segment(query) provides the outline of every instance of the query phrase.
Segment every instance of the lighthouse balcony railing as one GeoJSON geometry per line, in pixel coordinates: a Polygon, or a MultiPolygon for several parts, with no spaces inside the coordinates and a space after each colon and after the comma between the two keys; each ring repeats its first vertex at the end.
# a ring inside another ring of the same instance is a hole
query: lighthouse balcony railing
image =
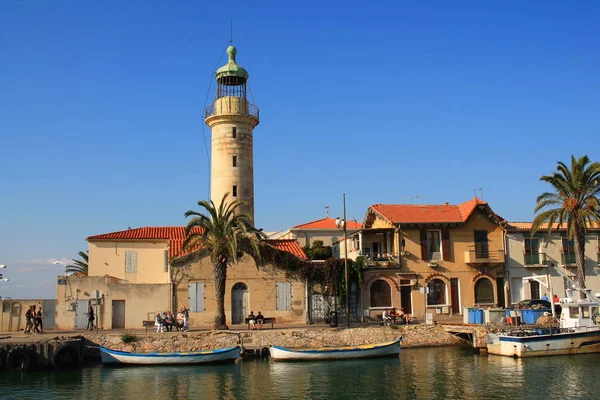
{"type": "Polygon", "coordinates": [[[229,102],[220,102],[216,108],[214,103],[205,109],[205,119],[216,114],[226,114],[247,115],[252,116],[259,119],[259,109],[256,105],[248,103],[235,103],[231,104],[231,106],[229,102]]]}

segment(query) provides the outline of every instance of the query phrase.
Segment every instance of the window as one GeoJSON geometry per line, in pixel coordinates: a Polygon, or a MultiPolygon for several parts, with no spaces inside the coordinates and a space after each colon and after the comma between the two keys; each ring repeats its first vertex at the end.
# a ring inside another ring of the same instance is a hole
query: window
{"type": "Polygon", "coordinates": [[[137,251],[133,251],[127,250],[129,251],[125,251],[125,273],[134,274],[137,272],[137,251]]]}
{"type": "Polygon", "coordinates": [[[436,230],[434,231],[427,231],[427,248],[429,260],[436,261],[442,259],[441,252],[441,232],[436,230]]]}
{"type": "Polygon", "coordinates": [[[237,185],[233,185],[232,194],[232,195],[234,198],[237,197],[237,185]]]}
{"type": "Polygon", "coordinates": [[[475,248],[476,258],[489,258],[488,232],[485,230],[474,230],[474,236],[475,248]]]}
{"type": "Polygon", "coordinates": [[[371,285],[370,292],[370,306],[374,308],[375,307],[391,307],[392,304],[391,299],[391,287],[387,281],[381,280],[377,280],[371,285]]]}
{"type": "Polygon", "coordinates": [[[530,285],[531,299],[540,299],[540,286],[539,282],[535,281],[531,280],[533,281],[530,281],[530,285]]]}
{"type": "Polygon", "coordinates": [[[586,306],[582,307],[582,318],[590,318],[590,307],[586,306]]]}
{"type": "Polygon", "coordinates": [[[233,155],[233,159],[232,161],[233,167],[237,167],[238,166],[237,159],[237,155],[233,155]]]}
{"type": "Polygon", "coordinates": [[[237,138],[237,127],[233,127],[232,130],[232,138],[235,139],[237,138]]]}
{"type": "Polygon", "coordinates": [[[446,287],[445,282],[440,279],[433,279],[428,283],[429,293],[427,299],[427,305],[446,305],[446,287]]]}
{"type": "Polygon", "coordinates": [[[276,310],[291,310],[291,286],[290,282],[276,282],[276,292],[277,296],[276,303],[276,310]]]}
{"type": "Polygon", "coordinates": [[[204,282],[189,282],[189,312],[200,312],[204,311],[204,282]]]}
{"type": "Polygon", "coordinates": [[[562,253],[564,260],[564,264],[576,264],[575,248],[574,241],[575,240],[570,240],[566,237],[562,237],[562,253]]]}
{"type": "Polygon", "coordinates": [[[494,299],[494,295],[493,284],[489,279],[485,278],[480,278],[475,284],[475,303],[480,303],[478,304],[484,303],[491,304],[495,303],[494,299]]]}
{"type": "Polygon", "coordinates": [[[539,255],[540,242],[539,238],[525,238],[524,248],[525,260],[525,265],[540,265],[540,253],[539,255]]]}
{"type": "Polygon", "coordinates": [[[570,318],[579,318],[580,313],[579,312],[579,307],[569,307],[570,318]]]}

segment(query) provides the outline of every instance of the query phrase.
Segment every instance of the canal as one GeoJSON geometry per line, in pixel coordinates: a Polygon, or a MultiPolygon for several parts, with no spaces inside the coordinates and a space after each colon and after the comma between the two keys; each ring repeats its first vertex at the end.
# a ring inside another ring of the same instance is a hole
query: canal
{"type": "Polygon", "coordinates": [[[306,399],[550,399],[595,399],[600,397],[600,380],[598,376],[600,358],[597,354],[549,357],[534,359],[515,359],[496,356],[476,355],[471,349],[448,347],[444,348],[404,349],[399,358],[311,363],[277,363],[264,360],[246,361],[231,365],[195,367],[139,367],[119,368],[96,366],[73,372],[32,372],[26,373],[0,372],[0,398],[15,399],[93,399],[102,398],[125,399],[306,399]]]}

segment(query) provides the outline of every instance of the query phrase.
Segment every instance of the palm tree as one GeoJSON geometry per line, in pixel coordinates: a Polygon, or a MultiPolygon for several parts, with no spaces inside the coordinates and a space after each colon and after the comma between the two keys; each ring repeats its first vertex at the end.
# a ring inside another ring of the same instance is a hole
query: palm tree
{"type": "Polygon", "coordinates": [[[265,236],[254,227],[248,215],[235,213],[242,203],[237,200],[227,203],[227,192],[217,208],[213,202],[201,201],[197,204],[205,209],[206,214],[190,210],[185,213],[186,218],[193,217],[188,223],[186,229],[186,239],[183,245],[183,249],[191,249],[208,254],[213,265],[217,307],[215,318],[214,329],[227,329],[224,304],[227,270],[228,265],[235,263],[245,254],[251,255],[258,264],[261,258],[261,244],[260,239],[265,236]]]}
{"type": "Polygon", "coordinates": [[[547,176],[543,176],[539,179],[553,186],[554,192],[544,192],[537,198],[535,212],[542,211],[535,217],[532,228],[532,236],[543,224],[547,223],[549,234],[554,228],[559,229],[566,223],[568,239],[574,241],[576,255],[577,273],[578,284],[585,289],[585,247],[587,228],[597,226],[600,221],[600,212],[598,195],[600,194],[600,162],[591,163],[587,156],[583,156],[577,159],[572,155],[570,169],[564,162],[558,162],[557,171],[547,176]]]}
{"type": "Polygon", "coordinates": [[[89,254],[88,256],[89,251],[81,251],[77,253],[82,260],[72,259],[74,263],[66,266],[66,273],[69,273],[73,275],[78,274],[88,276],[88,268],[89,254]]]}

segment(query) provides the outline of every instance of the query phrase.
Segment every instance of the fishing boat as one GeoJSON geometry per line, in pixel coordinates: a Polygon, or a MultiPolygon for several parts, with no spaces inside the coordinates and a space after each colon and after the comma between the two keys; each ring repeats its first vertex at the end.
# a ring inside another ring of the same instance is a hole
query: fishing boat
{"type": "Polygon", "coordinates": [[[270,346],[270,357],[275,361],[287,361],[312,360],[317,361],[366,358],[396,356],[400,353],[400,344],[402,339],[401,337],[393,341],[382,343],[353,346],[349,345],[345,346],[328,347],[298,348],[289,348],[277,346],[270,346]]]}
{"type": "Polygon", "coordinates": [[[108,349],[104,347],[100,347],[101,357],[103,364],[125,364],[148,365],[181,365],[202,364],[233,363],[240,355],[240,346],[235,347],[204,351],[193,352],[163,353],[134,353],[108,349]]]}
{"type": "Polygon", "coordinates": [[[506,332],[493,333],[487,334],[487,352],[492,354],[515,357],[531,357],[557,355],[594,353],[600,352],[600,300],[591,294],[589,290],[582,288],[561,269],[555,269],[568,281],[573,289],[567,289],[567,298],[559,300],[562,307],[560,318],[560,327],[514,329],[506,332]],[[577,299],[572,296],[578,291],[585,293],[587,299],[577,299]]]}

